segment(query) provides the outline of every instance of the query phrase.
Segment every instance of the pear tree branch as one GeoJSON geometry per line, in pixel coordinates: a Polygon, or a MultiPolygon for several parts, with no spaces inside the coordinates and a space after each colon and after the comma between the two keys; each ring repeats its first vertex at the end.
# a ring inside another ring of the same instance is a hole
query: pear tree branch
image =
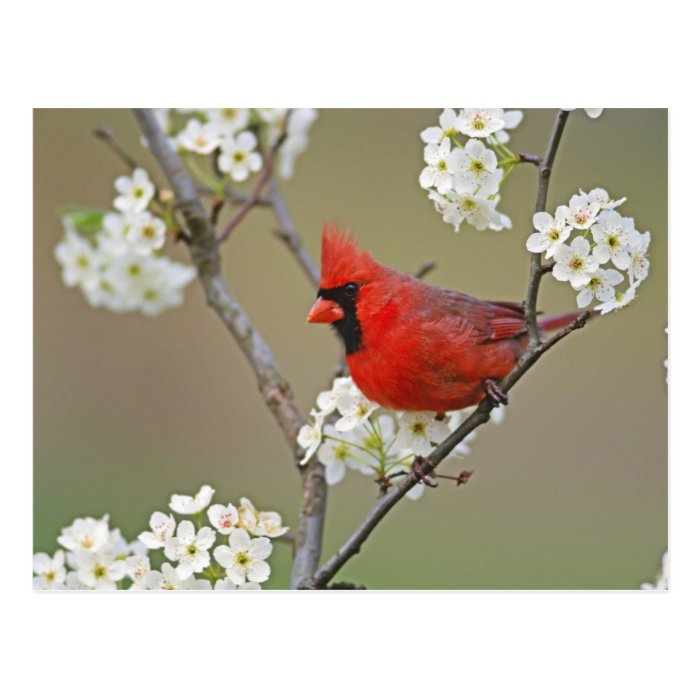
{"type": "MultiPolygon", "coordinates": [[[[590,311],[583,312],[567,326],[543,342],[540,338],[536,318],[537,299],[541,277],[548,271],[548,266],[542,266],[541,255],[532,253],[527,296],[524,306],[528,333],[530,341],[526,350],[511,371],[498,385],[502,392],[507,393],[546,351],[572,332],[583,327],[590,316],[590,311]]],[[[311,588],[325,588],[334,576],[350,558],[359,552],[363,544],[382,520],[421,479],[413,469],[395,488],[379,498],[373,507],[349,538],[317,571],[311,583],[311,588]]],[[[489,420],[494,405],[489,398],[484,398],[465,421],[424,459],[414,461],[414,467],[419,467],[423,475],[428,475],[476,428],[489,420]]],[[[544,211],[552,168],[569,112],[560,110],[555,121],[546,154],[542,159],[528,154],[528,161],[539,165],[539,183],[535,211],[544,211]]]]}
{"type": "MultiPolygon", "coordinates": [[[[566,110],[559,110],[555,122],[545,156],[538,164],[539,180],[534,214],[545,210],[550,178],[554,161],[569,114],[566,110]]],[[[548,271],[548,267],[542,265],[542,253],[531,253],[530,262],[530,273],[525,308],[525,319],[528,332],[530,346],[535,348],[540,342],[540,336],[537,321],[537,300],[540,282],[544,274],[548,271]]]]}
{"type": "MultiPolygon", "coordinates": [[[[296,441],[297,435],[304,422],[296,406],[290,386],[280,373],[271,350],[228,287],[222,272],[219,245],[210,219],[200,198],[196,187],[180,158],[172,149],[150,109],[135,109],[135,116],[150,149],[158,162],[174,193],[188,233],[187,244],[208,304],[217,314],[246,357],[257,379],[260,392],[281,430],[297,464],[301,460],[302,452],[296,441]]],[[[300,471],[302,477],[303,499],[293,564],[292,587],[297,587],[311,578],[319,562],[326,502],[326,485],[323,465],[314,457],[300,471]]]]}

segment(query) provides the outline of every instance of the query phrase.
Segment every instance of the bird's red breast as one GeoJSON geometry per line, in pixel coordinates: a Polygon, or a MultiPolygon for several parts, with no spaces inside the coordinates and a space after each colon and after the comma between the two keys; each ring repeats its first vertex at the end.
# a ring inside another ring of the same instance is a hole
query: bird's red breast
{"type": "MultiPolygon", "coordinates": [[[[353,380],[367,397],[385,407],[398,410],[444,412],[477,404],[485,395],[485,380],[500,380],[512,369],[528,342],[522,305],[483,301],[459,292],[439,288],[376,262],[369,253],[360,251],[353,237],[333,227],[325,227],[322,242],[322,266],[318,298],[307,318],[309,322],[330,322],[344,341],[348,366],[353,380]]],[[[572,315],[566,315],[559,326],[568,323],[572,315]]]]}

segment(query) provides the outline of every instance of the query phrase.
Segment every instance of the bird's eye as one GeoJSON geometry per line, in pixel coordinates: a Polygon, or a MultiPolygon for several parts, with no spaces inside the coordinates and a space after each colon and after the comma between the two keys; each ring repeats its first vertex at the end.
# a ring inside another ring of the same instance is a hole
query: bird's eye
{"type": "Polygon", "coordinates": [[[359,288],[357,284],[352,282],[347,284],[343,287],[346,294],[351,297],[355,297],[357,295],[359,288]]]}

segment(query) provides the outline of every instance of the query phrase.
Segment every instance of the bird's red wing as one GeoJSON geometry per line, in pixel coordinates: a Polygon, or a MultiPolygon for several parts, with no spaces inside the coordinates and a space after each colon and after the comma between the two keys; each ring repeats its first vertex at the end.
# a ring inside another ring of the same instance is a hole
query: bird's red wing
{"type": "Polygon", "coordinates": [[[422,317],[429,322],[450,326],[455,330],[460,329],[462,334],[468,335],[475,344],[486,343],[514,337],[526,331],[523,305],[507,302],[489,302],[480,300],[461,293],[448,290],[440,290],[440,294],[423,307],[422,317]]]}

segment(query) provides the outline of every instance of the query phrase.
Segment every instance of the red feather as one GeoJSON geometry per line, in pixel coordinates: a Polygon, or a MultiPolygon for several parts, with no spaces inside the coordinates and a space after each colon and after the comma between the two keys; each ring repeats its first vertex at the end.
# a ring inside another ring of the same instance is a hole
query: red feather
{"type": "MultiPolygon", "coordinates": [[[[354,306],[361,335],[360,348],[346,356],[352,379],[367,397],[386,407],[399,410],[444,412],[476,404],[485,396],[485,381],[502,379],[513,367],[528,343],[522,305],[506,302],[486,302],[459,292],[436,287],[376,262],[370,254],[359,250],[353,237],[340,233],[335,223],[329,231],[327,226],[323,234],[320,297],[349,283],[358,285],[354,306]]],[[[539,322],[542,329],[553,330],[569,323],[577,314],[568,314],[539,322]]],[[[313,320],[313,308],[308,320],[313,320]]],[[[334,302],[322,301],[326,306],[334,302]]]]}

